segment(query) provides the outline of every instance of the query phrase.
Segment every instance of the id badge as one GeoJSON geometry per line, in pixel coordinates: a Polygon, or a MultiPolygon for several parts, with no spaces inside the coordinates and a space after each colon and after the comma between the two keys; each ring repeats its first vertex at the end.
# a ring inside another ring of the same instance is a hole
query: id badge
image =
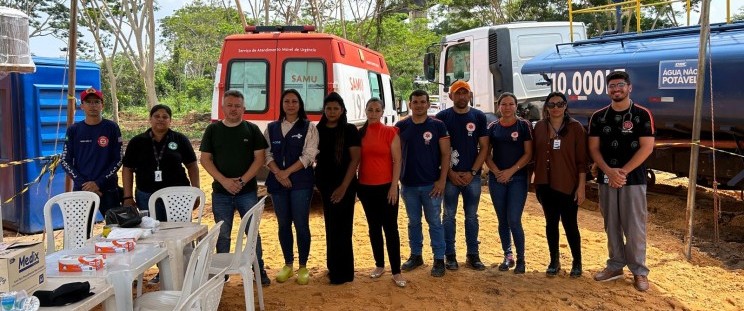
{"type": "Polygon", "coordinates": [[[161,170],[157,170],[155,171],[154,172],[154,181],[157,182],[162,182],[162,172],[161,170]]]}
{"type": "Polygon", "coordinates": [[[604,184],[609,184],[609,179],[608,175],[604,174],[603,173],[603,178],[604,184]]]}
{"type": "Polygon", "coordinates": [[[554,139],[553,144],[553,149],[555,150],[559,150],[561,145],[561,140],[559,139],[554,139]]]}

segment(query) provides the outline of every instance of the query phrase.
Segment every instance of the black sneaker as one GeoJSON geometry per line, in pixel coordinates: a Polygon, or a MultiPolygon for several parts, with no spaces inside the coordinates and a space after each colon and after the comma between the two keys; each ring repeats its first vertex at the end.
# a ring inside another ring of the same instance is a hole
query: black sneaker
{"type": "Polygon", "coordinates": [[[458,270],[459,268],[459,266],[455,254],[448,254],[450,255],[446,255],[446,259],[445,266],[447,270],[458,270]]]}
{"type": "Polygon", "coordinates": [[[401,270],[406,271],[410,271],[422,265],[423,265],[423,260],[421,255],[411,255],[408,260],[401,265],[401,270]]]}
{"type": "Polygon", "coordinates": [[[271,281],[267,274],[267,273],[265,269],[261,269],[260,272],[261,279],[261,283],[263,287],[269,286],[271,283],[271,281]]]}
{"type": "Polygon", "coordinates": [[[574,262],[572,266],[572,268],[570,272],[570,277],[572,278],[576,278],[581,277],[582,273],[582,266],[580,262],[574,262]]]}
{"type": "Polygon", "coordinates": [[[514,269],[514,274],[524,274],[526,269],[525,265],[525,261],[522,259],[518,259],[516,263],[516,265],[514,269]]]}
{"type": "Polygon", "coordinates": [[[467,266],[475,270],[482,271],[486,269],[485,265],[482,263],[480,259],[478,254],[469,254],[467,255],[466,256],[466,266],[467,266]]]}
{"type": "Polygon", "coordinates": [[[511,268],[515,266],[515,262],[511,254],[506,256],[505,256],[503,261],[498,267],[499,270],[502,271],[507,271],[511,268]]]}
{"type": "Polygon", "coordinates": [[[431,275],[435,277],[442,277],[444,276],[446,271],[445,267],[445,263],[443,259],[434,259],[434,264],[431,271],[431,275]]]}

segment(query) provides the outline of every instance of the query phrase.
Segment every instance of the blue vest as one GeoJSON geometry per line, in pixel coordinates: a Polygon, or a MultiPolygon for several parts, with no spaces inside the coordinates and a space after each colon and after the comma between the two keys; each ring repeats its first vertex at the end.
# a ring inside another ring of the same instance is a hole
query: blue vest
{"type": "MultiPolygon", "coordinates": [[[[269,143],[274,162],[279,168],[283,170],[297,162],[302,154],[309,125],[309,121],[305,120],[298,120],[285,136],[282,136],[281,125],[281,121],[276,121],[272,122],[268,125],[269,139],[269,143]]],[[[273,173],[269,172],[266,182],[267,189],[269,193],[275,193],[290,190],[309,189],[313,187],[314,182],[313,169],[311,165],[290,175],[290,179],[292,183],[292,188],[288,189],[280,184],[273,173]]]]}

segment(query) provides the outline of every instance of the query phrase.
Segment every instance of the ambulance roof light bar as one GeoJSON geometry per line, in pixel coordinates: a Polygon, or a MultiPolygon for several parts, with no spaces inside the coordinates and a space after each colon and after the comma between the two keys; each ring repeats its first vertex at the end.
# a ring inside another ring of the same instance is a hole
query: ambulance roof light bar
{"type": "Polygon", "coordinates": [[[276,25],[272,26],[245,26],[245,32],[248,33],[274,32],[297,32],[306,33],[315,31],[315,26],[311,25],[297,26],[287,26],[276,25]]]}

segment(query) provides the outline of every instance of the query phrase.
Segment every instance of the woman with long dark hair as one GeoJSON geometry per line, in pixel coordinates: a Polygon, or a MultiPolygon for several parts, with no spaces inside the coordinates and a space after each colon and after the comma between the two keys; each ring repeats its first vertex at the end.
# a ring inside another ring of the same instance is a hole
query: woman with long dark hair
{"type": "Polygon", "coordinates": [[[578,207],[585,199],[586,168],[588,159],[587,148],[587,135],[580,122],[570,117],[568,113],[567,100],[565,94],[558,92],[553,92],[548,95],[545,101],[543,112],[543,119],[537,122],[534,132],[535,170],[534,182],[536,187],[536,195],[543,208],[546,221],[546,234],[550,255],[550,262],[546,271],[546,276],[556,276],[560,271],[559,232],[558,223],[562,221],[564,229],[573,258],[572,268],[570,272],[570,277],[578,277],[582,275],[581,240],[577,220],[578,207]]]}
{"type": "Polygon", "coordinates": [[[525,237],[521,219],[527,197],[529,177],[528,170],[525,168],[532,158],[531,126],[528,121],[520,118],[516,115],[517,105],[517,97],[511,93],[505,92],[497,99],[497,108],[501,115],[500,119],[489,126],[489,155],[486,161],[489,171],[489,192],[497,214],[499,234],[504,255],[504,261],[497,267],[501,271],[506,271],[514,267],[514,274],[525,274],[525,237]],[[512,249],[512,237],[516,251],[516,262],[512,249]]]}
{"type": "Polygon", "coordinates": [[[406,287],[406,282],[401,273],[400,242],[398,227],[399,190],[398,183],[401,173],[401,145],[397,127],[384,125],[380,122],[384,111],[384,103],[378,98],[371,98],[366,105],[366,110],[367,121],[360,131],[361,141],[361,161],[359,167],[359,187],[358,196],[364,209],[369,228],[369,235],[376,267],[370,274],[370,278],[379,278],[385,271],[385,263],[384,250],[386,245],[390,263],[393,281],[400,287],[406,287]],[[383,240],[383,230],[385,235],[385,240],[383,240]]]}
{"type": "Polygon", "coordinates": [[[316,185],[322,197],[325,224],[327,247],[327,260],[328,276],[332,284],[340,284],[353,281],[354,275],[354,263],[352,239],[353,227],[354,206],[357,189],[356,173],[360,158],[360,140],[357,128],[352,124],[347,123],[347,111],[343,99],[338,93],[332,92],[323,101],[323,114],[317,126],[319,137],[319,151],[316,164],[316,185]]]}
{"type": "Polygon", "coordinates": [[[279,119],[268,124],[264,134],[269,146],[266,153],[266,162],[270,172],[266,181],[267,190],[271,195],[273,206],[277,217],[279,241],[284,256],[285,264],[275,279],[281,284],[293,275],[293,264],[294,260],[292,224],[294,224],[297,236],[297,244],[299,256],[299,269],[297,273],[297,283],[303,285],[309,283],[309,272],[306,266],[309,255],[311,238],[309,224],[309,214],[314,182],[314,177],[312,165],[318,152],[318,132],[316,128],[307,118],[302,99],[298,91],[291,89],[283,91],[281,98],[281,109],[279,119]]]}

